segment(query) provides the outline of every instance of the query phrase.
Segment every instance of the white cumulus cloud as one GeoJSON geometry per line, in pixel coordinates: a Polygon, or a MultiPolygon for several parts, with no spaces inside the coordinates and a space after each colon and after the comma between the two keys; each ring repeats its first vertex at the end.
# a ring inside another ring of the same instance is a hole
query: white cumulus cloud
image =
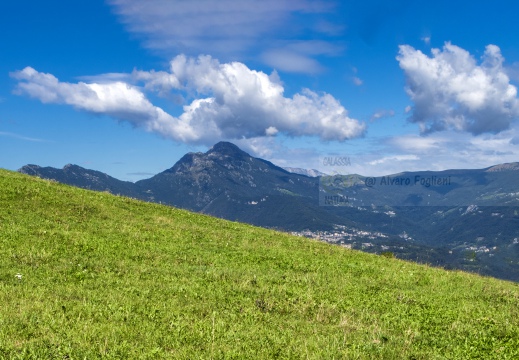
{"type": "Polygon", "coordinates": [[[159,133],[164,136],[173,138],[180,141],[190,141],[196,139],[196,135],[191,127],[180,119],[172,117],[160,108],[153,105],[139,89],[127,83],[121,81],[101,83],[75,83],[60,82],[54,75],[39,72],[29,66],[24,69],[13,73],[12,77],[19,80],[15,92],[19,94],[25,94],[37,99],[44,103],[51,103],[71,105],[76,109],[98,114],[111,116],[119,120],[128,121],[134,125],[143,127],[147,130],[159,133]]]}
{"type": "Polygon", "coordinates": [[[450,129],[469,132],[475,135],[485,133],[496,133],[509,129],[511,124],[519,115],[519,104],[516,87],[510,84],[510,80],[503,66],[504,59],[498,46],[488,45],[479,64],[470,53],[459,47],[447,42],[442,49],[433,49],[430,57],[408,45],[401,45],[397,59],[406,76],[407,84],[406,91],[414,103],[410,121],[420,124],[421,131],[425,133],[450,129]]]}
{"type": "Polygon", "coordinates": [[[135,71],[131,74],[120,74],[115,82],[112,75],[103,81],[98,75],[98,82],[61,83],[54,75],[39,72],[29,67],[10,75],[19,81],[15,92],[36,98],[43,102],[71,105],[78,110],[107,115],[180,142],[212,145],[215,141],[272,136],[281,133],[290,136],[315,136],[323,140],[344,140],[363,136],[366,125],[348,116],[347,110],[331,94],[317,93],[306,88],[290,97],[285,97],[283,86],[276,73],[270,75],[250,69],[241,62],[221,63],[207,55],[193,58],[180,55],[171,60],[169,71],[135,71]],[[195,99],[184,106],[182,114],[176,118],[153,104],[144,92],[161,94],[176,92],[195,99]]]}

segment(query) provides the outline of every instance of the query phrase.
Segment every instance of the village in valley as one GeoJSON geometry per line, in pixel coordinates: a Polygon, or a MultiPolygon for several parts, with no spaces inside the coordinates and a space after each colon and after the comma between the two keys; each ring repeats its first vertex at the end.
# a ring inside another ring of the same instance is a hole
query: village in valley
{"type": "MultiPolygon", "coordinates": [[[[373,231],[361,230],[340,225],[336,225],[334,230],[330,231],[314,231],[308,230],[291,232],[292,235],[301,236],[318,240],[350,249],[357,249],[372,253],[383,254],[404,254],[409,252],[410,248],[414,248],[418,245],[411,236],[404,231],[397,236],[385,234],[378,231],[373,231]]],[[[498,250],[498,246],[492,246],[481,244],[470,244],[466,242],[445,250],[449,255],[456,254],[463,254],[468,262],[475,262],[478,257],[484,256],[493,257],[498,250]]],[[[509,245],[519,245],[519,238],[514,238],[509,245]]],[[[483,243],[485,239],[482,237],[476,239],[476,242],[483,243]]]]}

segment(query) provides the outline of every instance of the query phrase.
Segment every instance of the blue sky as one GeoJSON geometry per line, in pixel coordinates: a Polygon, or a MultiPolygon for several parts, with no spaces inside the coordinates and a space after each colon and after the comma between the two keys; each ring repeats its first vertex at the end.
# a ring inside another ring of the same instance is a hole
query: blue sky
{"type": "Polygon", "coordinates": [[[268,159],[279,165],[367,175],[383,175],[409,170],[439,170],[453,168],[478,168],[519,160],[519,101],[517,90],[519,83],[519,28],[516,21],[519,5],[512,1],[432,1],[230,0],[211,1],[123,0],[32,1],[4,2],[0,7],[0,114],[0,167],[15,170],[28,163],[58,167],[71,163],[108,173],[119,179],[136,181],[171,167],[187,151],[204,151],[220,140],[232,141],[253,155],[268,159]],[[331,156],[349,156],[352,164],[340,169],[325,167],[321,159],[331,156]]]}

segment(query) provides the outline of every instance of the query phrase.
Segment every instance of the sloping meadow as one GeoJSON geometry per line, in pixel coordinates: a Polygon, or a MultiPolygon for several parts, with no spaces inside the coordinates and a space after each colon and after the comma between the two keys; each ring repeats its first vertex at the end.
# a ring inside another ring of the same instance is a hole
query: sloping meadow
{"type": "Polygon", "coordinates": [[[7,171],[0,170],[0,358],[140,358],[219,359],[223,358],[414,359],[519,358],[519,288],[516,284],[459,272],[452,272],[350,250],[303,238],[108,194],[83,190],[7,171]]]}

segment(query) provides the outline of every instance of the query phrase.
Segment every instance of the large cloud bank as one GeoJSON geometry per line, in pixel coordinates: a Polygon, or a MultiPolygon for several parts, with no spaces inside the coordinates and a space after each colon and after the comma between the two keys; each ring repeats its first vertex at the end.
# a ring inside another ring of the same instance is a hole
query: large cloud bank
{"type": "Polygon", "coordinates": [[[323,140],[344,140],[362,136],[365,130],[365,124],[349,117],[346,109],[332,96],[325,93],[319,94],[307,89],[290,97],[285,97],[283,88],[276,73],[270,75],[250,69],[241,62],[221,63],[207,55],[192,59],[180,54],[171,61],[169,71],[135,71],[131,74],[120,74],[96,77],[96,82],[61,83],[54,75],[39,72],[29,67],[11,74],[18,82],[15,92],[36,98],[43,102],[70,105],[79,110],[112,117],[156,133],[179,142],[205,144],[210,145],[220,139],[240,139],[275,135],[281,133],[290,136],[316,136],[323,140]],[[147,92],[163,95],[176,92],[194,99],[184,107],[181,116],[173,116],[153,104],[145,94],[147,92]]]}
{"type": "Polygon", "coordinates": [[[519,103],[517,97],[517,88],[511,84],[503,65],[504,59],[498,46],[492,45],[487,46],[480,64],[466,50],[447,42],[442,49],[433,49],[430,57],[408,45],[401,45],[397,59],[406,76],[407,84],[406,91],[414,103],[410,121],[420,124],[422,133],[451,129],[470,132],[475,135],[485,133],[497,133],[510,128],[511,123],[519,117],[519,103]]]}

